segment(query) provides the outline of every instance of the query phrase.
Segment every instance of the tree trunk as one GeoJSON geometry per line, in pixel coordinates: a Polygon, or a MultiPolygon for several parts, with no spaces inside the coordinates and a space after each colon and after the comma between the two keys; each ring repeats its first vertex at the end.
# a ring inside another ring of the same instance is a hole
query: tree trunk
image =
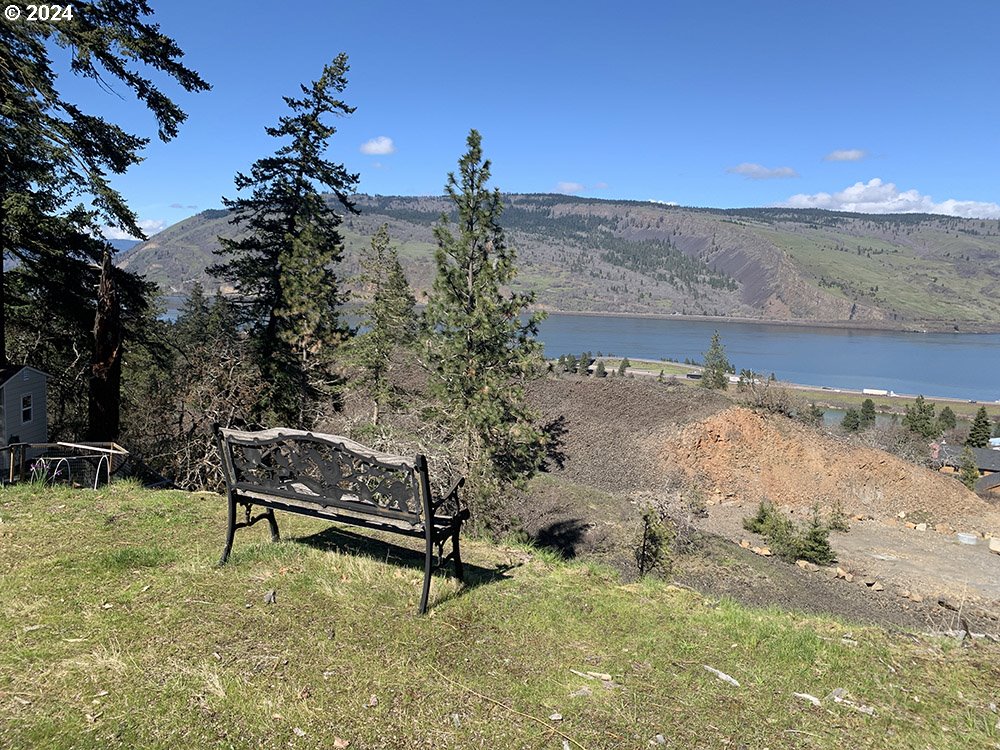
{"type": "Polygon", "coordinates": [[[119,301],[112,276],[113,270],[110,253],[105,251],[102,264],[94,331],[94,346],[89,387],[89,402],[88,439],[93,441],[108,442],[118,440],[120,429],[120,393],[122,338],[119,301]]]}

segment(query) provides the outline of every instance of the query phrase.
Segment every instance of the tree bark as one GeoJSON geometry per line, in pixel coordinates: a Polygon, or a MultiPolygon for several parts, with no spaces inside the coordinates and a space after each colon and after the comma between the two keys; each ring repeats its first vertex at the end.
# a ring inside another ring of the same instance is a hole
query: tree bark
{"type": "Polygon", "coordinates": [[[113,270],[110,253],[105,251],[102,263],[94,331],[94,348],[89,386],[88,439],[92,441],[109,442],[118,440],[120,431],[120,394],[122,339],[119,300],[112,276],[113,270]]]}

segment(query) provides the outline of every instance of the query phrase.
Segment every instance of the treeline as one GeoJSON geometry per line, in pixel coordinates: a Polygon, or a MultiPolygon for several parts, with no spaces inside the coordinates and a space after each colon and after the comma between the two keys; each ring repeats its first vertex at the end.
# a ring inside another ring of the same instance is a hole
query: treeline
{"type": "Polygon", "coordinates": [[[219,238],[218,260],[208,271],[236,294],[209,298],[196,286],[174,324],[157,318],[151,285],[112,266],[113,247],[99,235],[107,225],[141,238],[137,218],[105,178],[137,162],[145,140],[84,112],[60,96],[47,54],[48,44],[76,49],[77,73],[100,80],[102,71],[126,84],[155,115],[164,141],[175,136],[185,114],[131,65],[152,67],[189,92],[208,90],[208,84],[180,62],[182,51],[146,19],[152,12],[140,1],[122,0],[111,17],[100,3],[78,3],[72,25],[7,24],[3,26],[0,63],[14,78],[4,83],[4,108],[0,115],[0,245],[5,263],[0,266],[0,352],[50,373],[50,438],[113,440],[124,443],[147,468],[186,488],[217,486],[219,477],[212,427],[340,429],[378,448],[401,453],[423,452],[439,464],[434,477],[445,482],[450,471],[467,477],[466,496],[480,525],[492,524],[505,494],[540,469],[554,443],[524,402],[524,384],[544,371],[536,335],[540,315],[525,314],[534,297],[507,291],[516,273],[515,254],[499,221],[504,209],[476,130],[471,131],[457,172],[449,175],[444,190],[455,221],[443,216],[435,226],[434,285],[421,316],[385,225],[376,233],[362,263],[362,326],[354,329],[345,318],[342,221],[357,210],[351,199],[359,177],[326,156],[336,120],[355,111],[342,97],[347,84],[347,56],[340,54],[294,96],[283,97],[288,109],[266,133],[277,141],[276,149],[234,176],[235,195],[222,201],[235,237],[219,238]]]}

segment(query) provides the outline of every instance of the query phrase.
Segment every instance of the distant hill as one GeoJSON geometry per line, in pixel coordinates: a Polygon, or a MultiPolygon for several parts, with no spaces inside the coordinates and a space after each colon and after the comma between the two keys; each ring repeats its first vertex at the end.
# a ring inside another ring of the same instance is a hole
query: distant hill
{"type": "MultiPolygon", "coordinates": [[[[929,215],[874,215],[777,208],[719,210],[678,207],[644,202],[598,200],[558,195],[506,195],[503,223],[517,252],[520,271],[514,287],[535,291],[541,307],[575,312],[719,315],[806,322],[827,321],[868,325],[1000,328],[1000,222],[929,215]]],[[[357,197],[360,215],[345,217],[346,254],[340,277],[349,279],[358,273],[358,256],[379,224],[386,223],[419,297],[430,288],[433,276],[433,225],[450,207],[443,197],[357,197]]],[[[122,255],[120,265],[147,276],[168,293],[184,294],[196,280],[212,290],[218,283],[203,271],[213,261],[218,235],[234,236],[225,211],[205,211],[167,229],[122,255]]]]}

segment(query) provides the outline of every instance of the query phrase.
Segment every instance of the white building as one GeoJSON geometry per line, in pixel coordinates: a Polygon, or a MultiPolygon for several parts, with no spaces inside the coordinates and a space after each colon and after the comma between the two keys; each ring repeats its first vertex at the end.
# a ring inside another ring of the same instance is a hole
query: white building
{"type": "MultiPolygon", "coordinates": [[[[47,374],[33,367],[18,365],[0,366],[0,423],[2,427],[1,439],[4,446],[14,443],[45,443],[48,439],[47,427],[46,388],[47,374]]],[[[8,464],[6,451],[0,455],[0,461],[5,468],[8,464]]]]}

